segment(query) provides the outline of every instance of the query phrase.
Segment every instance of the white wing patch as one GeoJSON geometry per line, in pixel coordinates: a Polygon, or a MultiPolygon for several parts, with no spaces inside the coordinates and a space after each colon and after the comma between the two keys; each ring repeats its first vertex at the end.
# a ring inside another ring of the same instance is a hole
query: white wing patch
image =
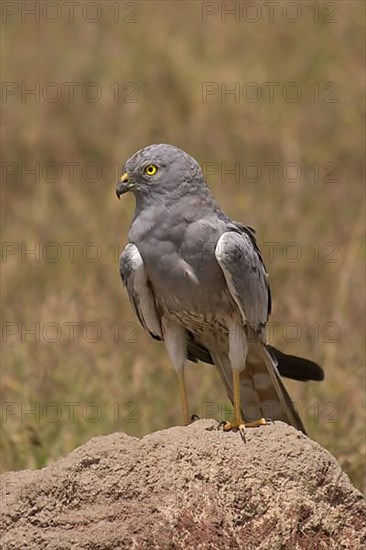
{"type": "Polygon", "coordinates": [[[153,293],[147,277],[143,260],[136,245],[132,243],[128,243],[121,255],[120,260],[120,272],[123,282],[127,289],[130,300],[141,323],[152,335],[163,338],[160,320],[157,312],[153,293]]]}

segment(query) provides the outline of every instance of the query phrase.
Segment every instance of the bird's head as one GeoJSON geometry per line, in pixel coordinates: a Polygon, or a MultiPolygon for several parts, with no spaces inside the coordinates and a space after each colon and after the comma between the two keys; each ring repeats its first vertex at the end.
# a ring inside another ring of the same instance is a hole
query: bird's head
{"type": "Polygon", "coordinates": [[[118,199],[123,194],[132,191],[135,195],[144,194],[151,194],[155,191],[159,192],[165,190],[173,191],[178,186],[194,181],[197,178],[202,179],[202,173],[199,165],[195,160],[182,150],[174,146],[166,144],[154,144],[142,149],[137,152],[126,161],[123,172],[116,187],[116,192],[118,199]]]}

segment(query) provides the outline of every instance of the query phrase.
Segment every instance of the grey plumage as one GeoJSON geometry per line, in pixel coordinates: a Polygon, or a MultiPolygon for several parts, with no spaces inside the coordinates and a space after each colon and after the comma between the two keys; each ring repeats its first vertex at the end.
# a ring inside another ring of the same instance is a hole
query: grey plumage
{"type": "Polygon", "coordinates": [[[185,358],[215,363],[227,390],[229,398],[233,401],[233,368],[240,372],[240,389],[241,413],[245,421],[255,420],[260,417],[283,420],[304,431],[302,423],[281,381],[274,352],[267,348],[265,340],[265,329],[271,307],[271,299],[266,270],[252,229],[230,219],[221,210],[210,193],[197,162],[185,152],[171,145],[160,144],[147,147],[139,151],[126,162],[125,173],[117,187],[117,196],[131,190],[136,197],[136,210],[129,233],[129,243],[121,255],[120,272],[135,311],[141,323],[154,338],[164,340],[171,360],[178,373],[183,371],[185,358]]]}

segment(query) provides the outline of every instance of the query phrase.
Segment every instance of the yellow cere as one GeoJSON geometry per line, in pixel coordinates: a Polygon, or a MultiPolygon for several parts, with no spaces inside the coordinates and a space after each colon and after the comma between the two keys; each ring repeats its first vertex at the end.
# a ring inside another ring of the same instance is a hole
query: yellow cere
{"type": "Polygon", "coordinates": [[[145,170],[144,170],[147,175],[152,176],[157,172],[158,168],[156,165],[152,164],[146,166],[145,170]]]}
{"type": "Polygon", "coordinates": [[[128,174],[126,171],[125,174],[124,172],[120,178],[120,181],[123,182],[129,181],[128,180],[128,174]]]}

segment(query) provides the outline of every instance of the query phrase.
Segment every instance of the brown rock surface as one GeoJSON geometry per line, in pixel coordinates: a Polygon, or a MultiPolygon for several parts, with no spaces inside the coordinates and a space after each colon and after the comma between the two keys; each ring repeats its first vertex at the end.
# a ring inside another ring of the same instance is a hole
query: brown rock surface
{"type": "Polygon", "coordinates": [[[199,548],[204,549],[352,549],[365,548],[365,502],[361,493],[354,488],[333,457],[319,445],[287,425],[279,423],[247,431],[247,443],[243,442],[238,433],[227,433],[217,430],[217,422],[203,419],[187,427],[176,427],[150,434],[139,440],[120,433],[95,438],[49,467],[36,471],[9,472],[2,477],[1,545],[2,549],[153,549],[199,548]]]}

